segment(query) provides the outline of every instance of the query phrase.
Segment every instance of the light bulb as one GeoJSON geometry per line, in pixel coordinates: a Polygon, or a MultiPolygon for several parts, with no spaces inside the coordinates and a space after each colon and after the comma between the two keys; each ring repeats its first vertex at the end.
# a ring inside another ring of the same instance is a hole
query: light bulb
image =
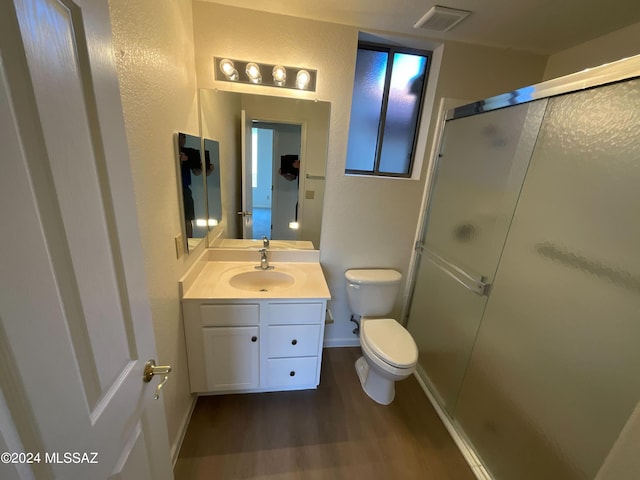
{"type": "Polygon", "coordinates": [[[224,59],[220,61],[219,67],[222,72],[228,80],[234,81],[238,80],[238,73],[234,66],[233,60],[228,59],[224,59]]]}
{"type": "Polygon", "coordinates": [[[252,83],[261,83],[262,79],[259,66],[255,63],[252,62],[247,64],[246,69],[246,73],[252,83]]]}
{"type": "Polygon", "coordinates": [[[297,88],[301,89],[305,89],[308,85],[310,80],[310,73],[305,70],[301,70],[297,73],[296,80],[296,84],[297,88]]]}
{"type": "Polygon", "coordinates": [[[275,66],[274,66],[272,71],[273,81],[276,86],[284,86],[286,83],[286,69],[281,65],[277,65],[275,66]]]}

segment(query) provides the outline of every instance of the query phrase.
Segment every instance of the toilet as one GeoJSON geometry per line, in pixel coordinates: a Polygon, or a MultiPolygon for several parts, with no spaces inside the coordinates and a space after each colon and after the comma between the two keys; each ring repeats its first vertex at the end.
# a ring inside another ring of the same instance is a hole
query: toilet
{"type": "Polygon", "coordinates": [[[406,378],[414,372],[418,357],[418,350],[415,342],[407,330],[394,319],[385,317],[392,309],[399,289],[402,276],[399,272],[389,269],[350,269],[345,272],[348,304],[353,314],[360,317],[360,340],[363,356],[356,361],[356,370],[362,386],[367,395],[379,404],[389,405],[395,397],[395,382],[406,378]]]}

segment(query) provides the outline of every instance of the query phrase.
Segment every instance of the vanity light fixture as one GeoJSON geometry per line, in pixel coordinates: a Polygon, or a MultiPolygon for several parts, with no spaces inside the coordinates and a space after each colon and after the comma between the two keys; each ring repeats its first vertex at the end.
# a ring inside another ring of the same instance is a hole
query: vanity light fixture
{"type": "Polygon", "coordinates": [[[316,90],[317,71],[311,69],[287,66],[279,64],[265,64],[256,62],[233,59],[222,57],[214,57],[215,75],[215,80],[251,84],[255,84],[274,87],[295,89],[312,92],[316,90]],[[271,71],[271,75],[266,74],[271,71]]]}
{"type": "Polygon", "coordinates": [[[293,230],[295,230],[299,229],[299,223],[296,221],[289,223],[289,228],[293,230]]]}
{"type": "Polygon", "coordinates": [[[209,218],[208,221],[206,219],[202,218],[198,218],[197,220],[196,218],[196,226],[201,227],[211,226],[215,226],[218,225],[218,220],[214,218],[209,218]]]}
{"type": "Polygon", "coordinates": [[[259,66],[255,62],[251,62],[246,65],[245,73],[246,72],[248,78],[251,83],[255,83],[257,84],[262,83],[262,78],[259,66]]]}

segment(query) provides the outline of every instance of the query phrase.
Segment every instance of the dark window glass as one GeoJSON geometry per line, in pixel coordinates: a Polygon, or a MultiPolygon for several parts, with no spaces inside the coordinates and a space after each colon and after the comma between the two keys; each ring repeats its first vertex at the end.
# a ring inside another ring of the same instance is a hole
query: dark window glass
{"type": "Polygon", "coordinates": [[[410,177],[424,89],[428,68],[429,52],[418,52],[375,46],[361,45],[358,50],[353,95],[346,166],[347,173],[410,177]],[[388,59],[392,59],[390,67],[388,59]]]}

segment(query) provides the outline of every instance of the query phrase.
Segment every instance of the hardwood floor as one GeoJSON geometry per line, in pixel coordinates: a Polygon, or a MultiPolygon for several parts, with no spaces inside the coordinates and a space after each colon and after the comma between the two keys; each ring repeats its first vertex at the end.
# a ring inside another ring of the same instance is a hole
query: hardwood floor
{"type": "Polygon", "coordinates": [[[321,383],[317,390],[199,397],[174,471],[176,480],[226,479],[288,479],[411,480],[472,480],[476,478],[458,450],[417,382],[413,376],[396,384],[396,398],[390,406],[381,406],[372,401],[362,390],[353,364],[360,355],[360,348],[332,348],[324,350],[321,383]]]}

